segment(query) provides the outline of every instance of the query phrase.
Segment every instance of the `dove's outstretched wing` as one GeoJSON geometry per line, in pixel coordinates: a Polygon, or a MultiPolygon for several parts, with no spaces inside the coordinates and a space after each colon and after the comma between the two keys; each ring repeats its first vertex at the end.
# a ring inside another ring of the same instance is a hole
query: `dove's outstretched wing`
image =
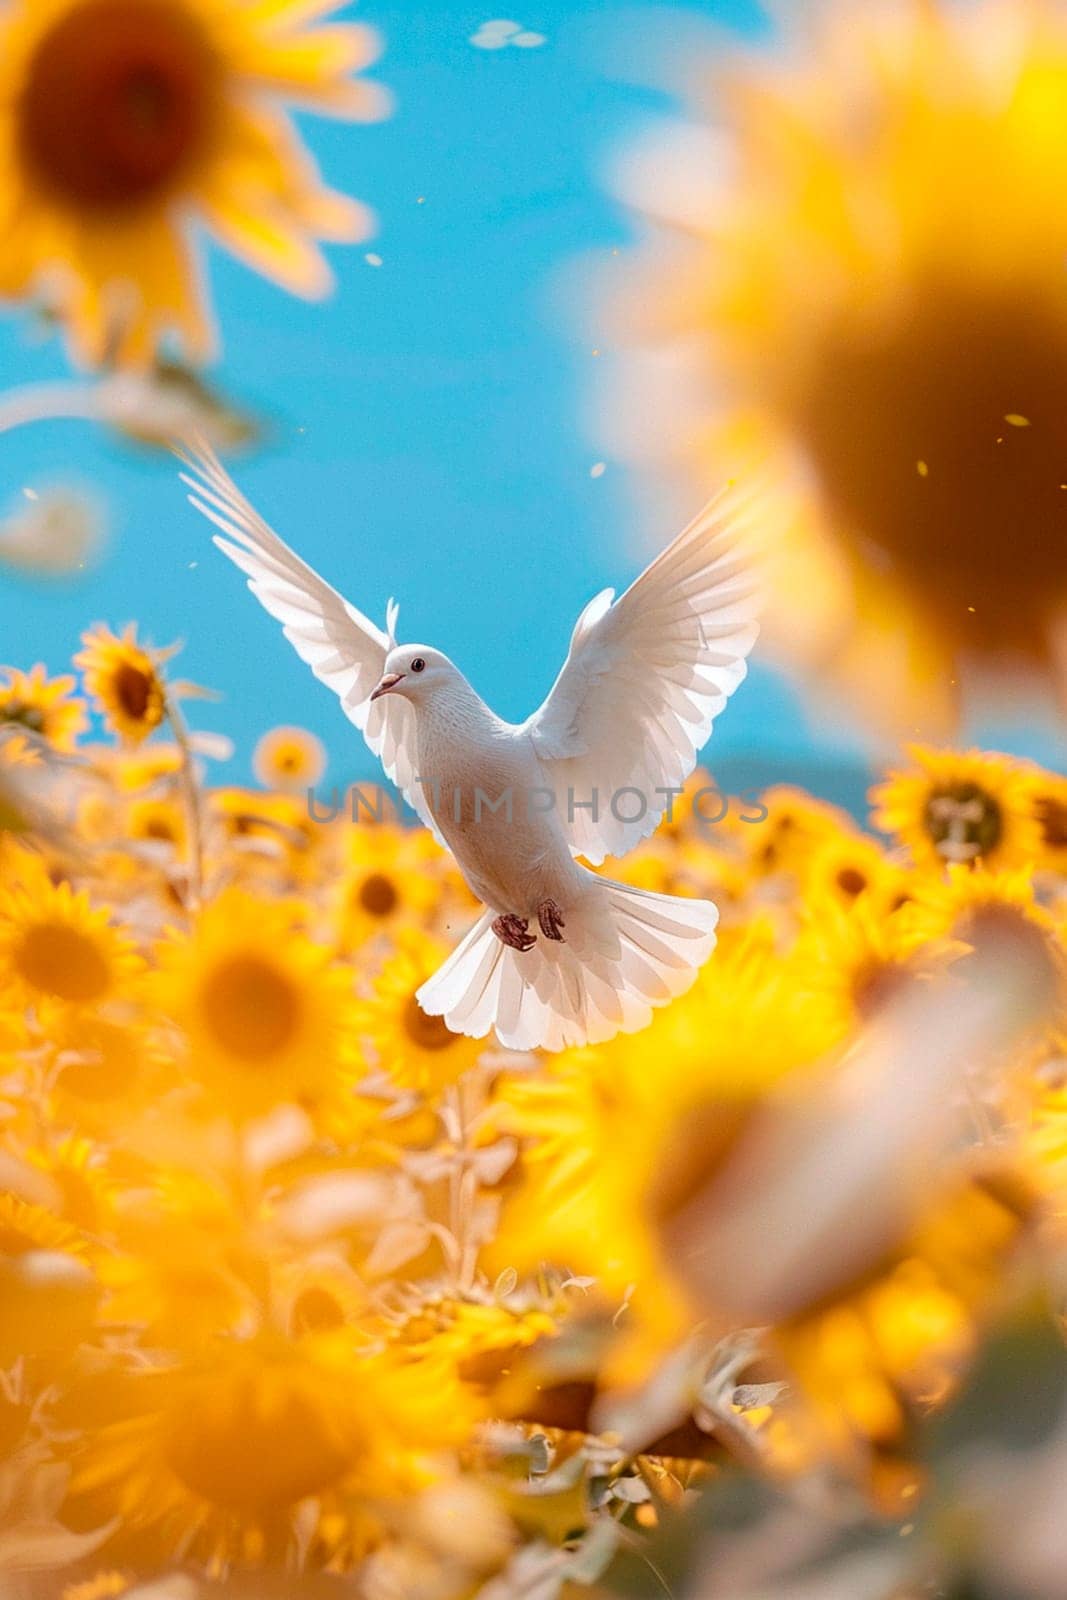
{"type": "Polygon", "coordinates": [[[746,675],[746,658],[758,636],[757,593],[750,545],[758,515],[756,497],[729,489],[715,499],[618,599],[606,589],[585,608],[576,625],[566,661],[546,701],[526,724],[556,797],[572,851],[595,864],[625,853],[654,831],[668,807],[667,789],[680,787],[692,771],[716,716],[746,675]],[[587,807],[596,795],[597,815],[587,807]]]}
{"type": "Polygon", "coordinates": [[[211,447],[200,440],[178,452],[189,471],[181,476],[192,492],[189,501],[220,529],[213,542],[246,574],[250,590],[272,616],[281,623],[286,637],[319,679],[335,691],[349,720],[364,734],[367,744],[424,823],[435,831],[421,786],[416,782],[414,714],[404,699],[392,695],[370,703],[369,696],[383,674],[386,656],[394,641],[396,608],[390,603],[385,633],[327,584],[280,539],[241,493],[211,447]]]}

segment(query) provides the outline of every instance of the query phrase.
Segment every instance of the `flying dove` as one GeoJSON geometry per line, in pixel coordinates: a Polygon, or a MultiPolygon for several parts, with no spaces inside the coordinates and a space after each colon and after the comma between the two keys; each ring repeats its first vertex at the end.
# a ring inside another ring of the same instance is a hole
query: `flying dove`
{"type": "Polygon", "coordinates": [[[756,588],[747,549],[754,502],[732,489],[712,501],[617,600],[609,588],[595,597],[580,614],[563,667],[543,705],[519,725],[498,718],[447,656],[429,645],[397,643],[397,606],[390,600],[384,632],[326,583],[279,538],[241,493],[208,445],[200,441],[183,451],[191,502],[219,528],[214,542],[246,575],[252,591],[317,677],[336,692],[346,713],[422,821],[453,854],[465,881],[486,908],[449,958],[417,991],[418,1004],[457,1032],[481,1038],[493,1030],[505,1047],[554,1051],[640,1030],[658,1007],[687,991],[714,947],[718,908],[709,901],[668,896],[616,882],[583,866],[623,855],[653,832],[692,771],[715,718],[745,677],[747,657],[757,637],[756,588]]]}

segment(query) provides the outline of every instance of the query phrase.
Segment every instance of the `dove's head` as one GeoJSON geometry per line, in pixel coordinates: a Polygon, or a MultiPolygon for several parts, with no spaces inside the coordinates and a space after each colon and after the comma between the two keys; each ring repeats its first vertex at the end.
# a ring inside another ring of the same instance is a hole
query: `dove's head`
{"type": "Polygon", "coordinates": [[[416,704],[444,687],[462,682],[462,676],[447,656],[431,647],[417,644],[395,647],[389,651],[385,661],[383,675],[369,698],[374,701],[386,694],[399,694],[416,704]]]}

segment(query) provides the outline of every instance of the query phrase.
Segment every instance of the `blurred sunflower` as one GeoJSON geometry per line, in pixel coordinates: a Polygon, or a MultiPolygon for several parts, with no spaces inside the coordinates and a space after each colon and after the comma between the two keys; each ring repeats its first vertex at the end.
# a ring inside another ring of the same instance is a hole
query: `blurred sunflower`
{"type": "Polygon", "coordinates": [[[371,827],[355,825],[346,834],[344,871],[337,884],[337,918],[341,940],[346,949],[357,950],[368,940],[408,924],[425,925],[430,912],[440,903],[444,887],[436,868],[440,861],[440,851],[426,830],[416,831],[385,823],[371,827]]]}
{"type": "Polygon", "coordinates": [[[905,913],[889,914],[869,890],[847,904],[827,894],[806,902],[804,920],[791,957],[798,985],[815,1003],[826,1006],[836,1037],[845,1038],[891,1003],[914,978],[946,959],[947,952],[931,938],[925,946],[905,913]]]}
{"type": "MultiPolygon", "coordinates": [[[[803,9],[790,54],[686,71],[697,84],[693,116],[712,126],[657,147],[632,184],[635,200],[667,228],[667,245],[637,273],[619,311],[624,340],[647,339],[667,373],[666,404],[650,424],[671,434],[662,447],[705,483],[746,456],[769,460],[784,497],[768,524],[784,530],[768,628],[791,657],[805,659],[835,689],[843,684],[894,731],[944,735],[954,724],[966,669],[1021,666],[1063,681],[1067,668],[1067,568],[1062,541],[1067,450],[1067,222],[1060,202],[1064,99],[1067,94],[1067,19],[1048,0],[984,0],[969,6],[898,0],[857,8],[823,1],[803,9]]],[[[647,386],[637,396],[646,433],[650,409],[647,386]]]]}
{"type": "Polygon", "coordinates": [[[73,1108],[78,1126],[83,1125],[93,1107],[102,1106],[105,1118],[110,1118],[112,1102],[119,1100],[131,1105],[135,1092],[149,1088],[149,1078],[166,1060],[134,1017],[118,1021],[99,1016],[76,1013],[64,1024],[53,1028],[51,1037],[56,1049],[56,1090],[66,1108],[73,1108]]]}
{"type": "Polygon", "coordinates": [[[58,1217],[45,1207],[23,1201],[8,1193],[1,1193],[0,1198],[0,1255],[12,1257],[40,1250],[62,1253],[73,1256],[83,1256],[86,1252],[85,1236],[75,1227],[58,1217]]]}
{"type": "Polygon", "coordinates": [[[991,753],[939,751],[922,746],[909,746],[912,769],[890,773],[886,782],[871,791],[875,825],[900,839],[919,868],[941,870],[947,865],[971,865],[980,862],[991,870],[1030,867],[1040,854],[1041,842],[1031,771],[1020,763],[991,753]]]}
{"type": "Polygon", "coordinates": [[[813,899],[821,902],[826,896],[847,908],[862,898],[888,912],[904,901],[909,893],[907,875],[873,840],[856,830],[848,830],[835,835],[816,848],[804,865],[801,874],[801,897],[806,906],[813,899]]]}
{"type": "Polygon", "coordinates": [[[1024,869],[996,872],[979,867],[973,870],[952,866],[944,879],[926,880],[900,914],[912,937],[928,945],[936,941],[951,941],[959,952],[968,953],[982,937],[1002,935],[1023,940],[1031,953],[1035,979],[1044,973],[1051,982],[1063,985],[1065,973],[1062,933],[1052,912],[1039,902],[1030,872],[1024,869]]]}
{"type": "Polygon", "coordinates": [[[111,727],[128,743],[138,744],[161,724],[166,713],[166,693],[159,667],[165,652],[151,653],[138,642],[136,625],[130,622],[119,637],[102,624],[83,634],[83,649],[73,662],[82,672],[86,688],[111,727]]]}
{"type": "Polygon", "coordinates": [[[0,213],[10,245],[0,271],[0,292],[19,298],[41,290],[65,325],[74,354],[82,361],[148,364],[166,333],[177,332],[191,357],[202,361],[214,352],[213,330],[189,223],[194,218],[252,267],[294,293],[312,297],[325,293],[331,281],[316,239],[357,240],[371,229],[366,208],[324,188],[282,105],[288,100],[353,120],[373,120],[386,112],[385,95],[374,86],[349,77],[377,55],[377,37],[362,25],[308,26],[339,7],[339,0],[228,5],[221,0],[13,0],[0,20],[3,93],[0,97],[0,213]]]}
{"type": "Polygon", "coordinates": [[[373,997],[360,1006],[359,1027],[378,1063],[397,1084],[431,1094],[447,1087],[478,1060],[488,1043],[451,1032],[442,1018],[427,1015],[417,1001],[416,992],[447,955],[447,947],[440,941],[414,928],[399,931],[394,950],[373,982],[373,997]]]}
{"type": "Polygon", "coordinates": [[[841,1458],[850,1457],[885,1511],[904,1515],[921,1482],[922,1470],[911,1457],[914,1422],[919,1413],[943,1402],[958,1384],[975,1353],[984,1323],[996,1312],[1004,1271],[1025,1241],[1034,1215],[1034,1193],[1024,1176],[1007,1165],[956,1177],[933,1201],[912,1231],[896,1243],[885,1261],[843,1292],[788,1321],[773,1335],[799,1385],[824,1442],[841,1458]]]}
{"type": "Polygon", "coordinates": [[[296,929],[301,907],[255,897],[232,887],[206,906],[188,938],[176,935],[160,952],[159,1006],[181,1026],[188,1042],[188,1067],[217,1103],[239,1118],[258,1115],[287,1100],[314,1101],[333,1088],[339,1067],[346,1058],[351,1020],[349,981],[344,971],[329,964],[328,953],[296,929]]]}
{"type": "Polygon", "coordinates": [[[382,1531],[374,1513],[377,1504],[433,1481],[433,1452],[463,1439],[473,1420],[473,1408],[463,1406],[458,1384],[441,1382],[442,1374],[367,1356],[354,1364],[348,1347],[323,1335],[290,1342],[271,1336],[205,1345],[190,1365],[139,1374],[130,1381],[126,1417],[99,1430],[75,1464],[70,1499],[80,1515],[119,1512],[132,1528],[154,1530],[161,1554],[192,1550],[209,1561],[262,1559],[266,1547],[297,1536],[293,1516],[301,1502],[316,1500],[320,1539],[328,1539],[327,1512],[331,1509],[337,1534],[351,1541],[360,1529],[368,1542],[382,1531]],[[363,1514],[338,1517],[336,1495],[344,1486],[363,1497],[363,1514]]]}
{"type": "Polygon", "coordinates": [[[62,751],[71,751],[87,726],[84,702],[74,696],[75,680],[69,674],[49,680],[45,667],[39,663],[25,673],[11,668],[2,669],[4,678],[0,683],[0,724],[27,730],[62,751]]]}
{"type": "Polygon", "coordinates": [[[779,785],[765,791],[761,802],[767,814],[764,818],[745,827],[742,841],[751,870],[762,875],[802,871],[815,851],[821,846],[851,832],[850,820],[845,812],[834,806],[789,785],[779,785]]]}
{"type": "Polygon", "coordinates": [[[0,983],[16,1002],[29,1006],[95,1007],[110,999],[124,996],[141,963],[130,938],[112,924],[106,908],[93,908],[87,891],[76,891],[67,883],[52,884],[43,869],[27,871],[0,889],[0,983]]]}
{"type": "Polygon", "coordinates": [[[324,747],[316,737],[302,728],[285,726],[270,730],[258,741],[253,756],[253,766],[257,778],[266,788],[301,792],[317,784],[325,769],[326,759],[324,747]]]}
{"type": "Polygon", "coordinates": [[[162,846],[180,856],[186,848],[188,828],[187,811],[177,800],[160,796],[138,798],[131,802],[126,812],[125,823],[129,839],[143,843],[162,846]]]}

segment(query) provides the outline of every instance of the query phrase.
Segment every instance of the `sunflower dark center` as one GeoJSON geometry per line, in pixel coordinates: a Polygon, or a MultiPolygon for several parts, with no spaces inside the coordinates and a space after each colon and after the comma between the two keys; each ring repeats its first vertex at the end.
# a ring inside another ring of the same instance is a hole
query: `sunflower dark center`
{"type": "Polygon", "coordinates": [[[854,867],[842,867],[836,875],[836,882],[842,893],[853,898],[863,892],[868,886],[868,879],[862,871],[854,867]]]}
{"type": "Polygon", "coordinates": [[[449,1030],[443,1018],[429,1015],[423,1011],[413,994],[406,1002],[403,1015],[403,1025],[406,1033],[413,1043],[423,1050],[433,1052],[445,1049],[456,1042],[457,1036],[449,1030]]]}
{"type": "Polygon", "coordinates": [[[93,942],[75,929],[60,923],[41,923],[28,929],[14,951],[13,963],[23,979],[35,989],[72,1003],[93,1003],[106,992],[109,981],[109,970],[106,960],[93,942]]]}
{"type": "Polygon", "coordinates": [[[234,1057],[252,1063],[284,1051],[296,1034],[300,1019],[300,1001],[292,981],[268,961],[252,955],[240,955],[223,964],[209,979],[203,992],[203,1008],[209,1027],[225,1050],[234,1057]]]}
{"type": "Polygon", "coordinates": [[[123,662],[116,671],[113,682],[115,695],[122,709],[130,718],[139,721],[145,717],[152,699],[154,680],[150,674],[128,662],[123,662]]]}
{"type": "Polygon", "coordinates": [[[191,1391],[182,1407],[174,1407],[164,1437],[167,1460],[178,1477],[193,1491],[214,1504],[248,1515],[261,1514],[292,1504],[336,1481],[349,1463],[337,1430],[323,1407],[284,1376],[267,1370],[258,1379],[251,1374],[229,1385],[209,1381],[191,1391]]]}
{"type": "Polygon", "coordinates": [[[1044,843],[1050,848],[1062,850],[1067,847],[1067,805],[1050,797],[1043,797],[1038,799],[1036,806],[1037,815],[1044,843]]]}
{"type": "Polygon", "coordinates": [[[993,851],[1003,837],[1003,814],[999,803],[977,784],[967,782],[933,791],[927,801],[924,813],[924,827],[935,848],[948,862],[968,863],[993,851]]]}
{"type": "Polygon", "coordinates": [[[41,708],[17,699],[11,699],[0,706],[0,723],[17,725],[39,734],[45,731],[46,723],[45,714],[41,708]]]}
{"type": "Polygon", "coordinates": [[[207,134],[216,90],[216,64],[203,33],[185,6],[159,0],[84,0],[47,32],[30,61],[18,110],[18,131],[23,154],[36,173],[61,199],[81,209],[121,212],[152,201],[166,192],[200,152],[207,134]]]}
{"type": "Polygon", "coordinates": [[[358,904],[369,915],[378,918],[384,918],[390,915],[397,907],[400,897],[394,882],[382,872],[369,875],[361,884],[358,891],[358,904]]]}
{"type": "Polygon", "coordinates": [[[1036,616],[1062,606],[1067,583],[1062,551],[1067,449],[1067,320],[1060,297],[1035,293],[1028,279],[976,291],[954,279],[926,272],[898,296],[894,310],[876,326],[857,329],[850,313],[830,327],[814,361],[786,402],[807,446],[835,520],[847,534],[857,566],[867,566],[871,546],[933,611],[940,626],[969,647],[1007,642],[1024,657],[1041,650],[1036,616]]]}

